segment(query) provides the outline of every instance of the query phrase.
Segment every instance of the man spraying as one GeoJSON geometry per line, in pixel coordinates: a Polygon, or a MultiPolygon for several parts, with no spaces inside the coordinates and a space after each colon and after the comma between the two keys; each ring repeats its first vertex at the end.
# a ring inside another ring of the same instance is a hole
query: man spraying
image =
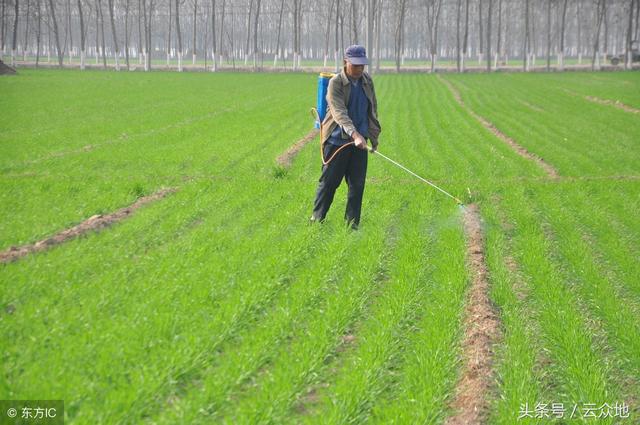
{"type": "Polygon", "coordinates": [[[381,127],[377,117],[377,102],[373,82],[370,75],[364,72],[365,65],[368,65],[365,48],[359,45],[352,45],[344,51],[343,70],[329,81],[327,94],[328,112],[322,124],[322,139],[323,166],[315,199],[311,222],[323,221],[331,205],[336,190],[344,177],[348,187],[347,204],[345,214],[345,219],[350,228],[357,229],[360,222],[361,208],[367,169],[367,140],[371,141],[372,151],[376,151],[381,127]]]}

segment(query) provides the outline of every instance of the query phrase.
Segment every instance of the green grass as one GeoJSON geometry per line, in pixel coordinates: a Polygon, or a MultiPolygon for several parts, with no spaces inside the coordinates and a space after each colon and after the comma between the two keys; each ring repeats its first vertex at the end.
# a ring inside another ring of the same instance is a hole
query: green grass
{"type": "MultiPolygon", "coordinates": [[[[449,199],[380,158],[370,155],[361,229],[353,233],[342,222],[346,191],[340,187],[326,223],[318,227],[307,224],[320,170],[317,141],[302,149],[289,169],[275,167],[275,158],[312,129],[308,109],[315,100],[316,76],[299,74],[127,73],[62,70],[23,70],[16,76],[0,78],[0,249],[34,242],[100,213],[110,213],[166,186],[178,191],[142,208],[122,222],[0,267],[1,399],[65,399],[65,419],[70,423],[441,423],[448,417],[463,363],[464,310],[471,276],[467,266],[461,210],[449,199]]],[[[640,366],[640,287],[638,283],[640,180],[640,129],[636,114],[585,100],[586,95],[640,106],[637,73],[446,75],[472,110],[559,170],[560,178],[551,180],[537,164],[520,156],[476,121],[437,76],[410,74],[376,76],[382,132],[380,151],[454,194],[478,204],[483,221],[491,299],[501,322],[487,398],[489,423],[515,424],[524,403],[562,403],[569,412],[574,404],[629,402],[632,420],[639,420],[640,366]]]]}

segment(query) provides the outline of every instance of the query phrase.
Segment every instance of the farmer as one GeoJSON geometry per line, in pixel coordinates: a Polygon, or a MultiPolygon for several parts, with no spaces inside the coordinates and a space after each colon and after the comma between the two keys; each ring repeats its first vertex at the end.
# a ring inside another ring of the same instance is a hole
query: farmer
{"type": "Polygon", "coordinates": [[[344,177],[348,186],[347,204],[345,214],[345,220],[352,229],[358,229],[367,168],[367,140],[371,140],[372,150],[376,150],[381,127],[377,117],[377,102],[373,82],[370,75],[364,72],[365,65],[369,64],[364,46],[352,45],[345,50],[342,72],[331,78],[327,93],[328,110],[322,125],[323,138],[322,143],[324,162],[332,158],[328,164],[323,165],[315,200],[311,222],[323,221],[331,205],[336,190],[344,177]]]}

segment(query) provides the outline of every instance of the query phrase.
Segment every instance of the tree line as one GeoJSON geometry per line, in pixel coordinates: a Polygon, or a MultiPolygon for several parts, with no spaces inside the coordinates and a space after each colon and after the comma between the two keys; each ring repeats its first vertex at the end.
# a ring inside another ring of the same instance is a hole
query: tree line
{"type": "Polygon", "coordinates": [[[537,61],[563,69],[567,57],[588,63],[596,70],[613,56],[630,68],[639,34],[640,0],[246,0],[0,0],[0,53],[15,65],[17,61],[35,61],[36,66],[44,59],[57,58],[58,65],[78,62],[83,70],[90,59],[104,67],[113,66],[117,69],[143,66],[145,70],[165,64],[177,64],[178,70],[183,70],[186,63],[215,71],[221,68],[252,67],[257,70],[268,66],[300,69],[304,62],[340,68],[344,46],[357,43],[365,45],[372,60],[371,71],[378,70],[384,61],[399,70],[417,63],[435,70],[444,59],[461,71],[472,64],[491,70],[515,60],[521,61],[524,70],[530,70],[537,61]]]}

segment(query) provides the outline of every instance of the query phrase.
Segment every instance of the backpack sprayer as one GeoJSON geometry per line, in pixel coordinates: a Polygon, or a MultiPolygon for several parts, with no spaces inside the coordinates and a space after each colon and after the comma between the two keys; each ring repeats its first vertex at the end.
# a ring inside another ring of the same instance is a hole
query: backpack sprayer
{"type": "MultiPolygon", "coordinates": [[[[317,107],[311,108],[311,112],[315,120],[315,128],[320,129],[320,147],[321,157],[323,165],[328,165],[336,156],[339,152],[348,146],[356,144],[352,141],[340,147],[325,161],[323,149],[325,143],[322,130],[322,123],[326,115],[328,105],[326,98],[329,80],[332,78],[334,74],[321,72],[319,76],[318,82],[317,103],[317,107]]],[[[457,198],[428,180],[422,177],[395,161],[376,150],[374,150],[368,145],[367,149],[370,153],[378,155],[415,177],[456,201],[458,205],[464,206],[463,202],[457,198]]]]}

